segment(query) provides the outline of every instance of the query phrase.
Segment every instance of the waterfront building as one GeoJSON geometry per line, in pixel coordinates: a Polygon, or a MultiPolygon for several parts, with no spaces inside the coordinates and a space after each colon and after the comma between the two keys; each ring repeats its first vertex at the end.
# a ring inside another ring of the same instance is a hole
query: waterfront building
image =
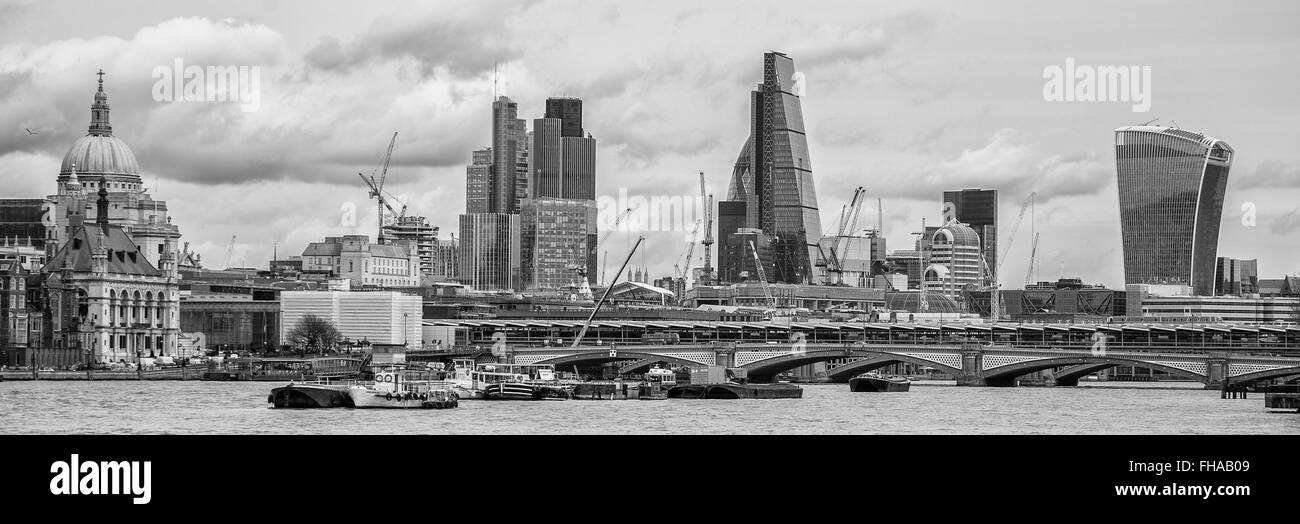
{"type": "Polygon", "coordinates": [[[302,318],[310,314],[331,322],[338,330],[342,337],[354,341],[364,341],[374,344],[401,344],[410,349],[419,349],[422,345],[421,335],[422,299],[418,296],[391,291],[285,291],[280,293],[280,327],[279,340],[290,341],[290,334],[302,318]]]}
{"type": "Polygon", "coordinates": [[[923,287],[925,291],[939,292],[954,298],[958,296],[967,285],[977,286],[982,283],[981,246],[978,234],[968,225],[955,222],[938,228],[931,238],[928,264],[925,269],[923,287]]]}
{"type": "MultiPolygon", "coordinates": [[[[981,252],[987,262],[990,273],[994,272],[997,266],[998,190],[968,189],[943,191],[945,224],[955,221],[969,225],[981,238],[981,252]]],[[[997,280],[995,274],[989,283],[997,280]]]]}
{"type": "Polygon", "coordinates": [[[280,346],[280,289],[212,284],[183,284],[179,307],[181,332],[188,334],[203,334],[200,338],[206,348],[239,353],[274,350],[280,346]]]}
{"type": "Polygon", "coordinates": [[[1166,296],[1146,295],[1141,298],[1141,316],[1145,321],[1218,322],[1259,324],[1264,323],[1300,323],[1300,297],[1271,297],[1203,296],[1188,295],[1180,296],[1166,296]]]}
{"type": "MultiPolygon", "coordinates": [[[[821,237],[821,227],[800,100],[801,91],[792,59],[783,53],[769,52],[764,55],[763,81],[750,95],[750,133],[733,168],[725,206],[720,202],[718,239],[725,239],[737,230],[733,221],[743,210],[745,218],[744,228],[761,230],[770,239],[776,269],[767,276],[774,282],[805,283],[813,278],[813,266],[818,257],[817,242],[821,237]]],[[[741,262],[728,259],[739,254],[739,249],[719,252],[719,266],[738,266],[741,262]]]]}
{"type": "Polygon", "coordinates": [[[107,209],[109,223],[123,227],[128,236],[141,248],[140,253],[153,267],[158,267],[165,249],[179,245],[179,227],[171,223],[166,202],[154,199],[141,181],[139,165],[130,147],[113,133],[109,107],[101,73],[91,110],[91,122],[87,134],[76,141],[64,155],[57,180],[58,193],[47,198],[52,203],[47,222],[45,246],[49,255],[66,243],[72,220],[97,221],[94,198],[101,185],[107,190],[110,205],[107,209]]]}
{"type": "Polygon", "coordinates": [[[1126,284],[1190,285],[1196,295],[1214,295],[1215,287],[1217,246],[1226,186],[1234,150],[1222,140],[1175,128],[1156,126],[1129,126],[1115,130],[1118,193],[1126,284]]]}
{"type": "Polygon", "coordinates": [[[404,245],[378,244],[370,242],[368,235],[346,235],[339,237],[326,237],[324,241],[309,244],[302,254],[303,272],[319,274],[328,277],[343,277],[348,279],[352,287],[417,287],[420,282],[420,260],[417,253],[408,252],[404,245]]]}
{"type": "Polygon", "coordinates": [[[1215,286],[1215,295],[1228,295],[1245,296],[1259,293],[1258,264],[1256,259],[1244,260],[1225,257],[1218,257],[1216,261],[1215,286]]]}
{"type": "Polygon", "coordinates": [[[430,225],[427,218],[420,216],[399,216],[393,222],[384,226],[384,236],[390,244],[402,246],[409,253],[414,253],[418,260],[418,272],[423,277],[434,274],[435,257],[438,241],[439,227],[430,225]]]}
{"type": "Polygon", "coordinates": [[[589,239],[595,236],[597,210],[596,201],[558,198],[535,198],[524,200],[520,213],[521,232],[521,268],[524,289],[551,290],[580,287],[585,278],[590,286],[590,279],[594,277],[590,260],[589,239]]]}
{"type": "Polygon", "coordinates": [[[103,176],[97,183],[98,195],[94,222],[82,222],[80,215],[72,214],[65,239],[40,272],[48,275],[42,287],[43,322],[50,327],[40,345],[52,352],[57,366],[89,361],[107,363],[132,362],[144,356],[185,356],[178,352],[179,318],[179,276],[176,265],[176,247],[168,238],[159,251],[160,266],[155,267],[146,255],[146,249],[135,242],[125,226],[110,222],[109,180],[103,176]]]}

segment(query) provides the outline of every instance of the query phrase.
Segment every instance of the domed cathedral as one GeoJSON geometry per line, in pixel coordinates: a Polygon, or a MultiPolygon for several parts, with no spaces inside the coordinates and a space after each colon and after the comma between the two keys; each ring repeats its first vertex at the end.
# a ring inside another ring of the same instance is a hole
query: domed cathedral
{"type": "Polygon", "coordinates": [[[41,330],[42,364],[60,366],[90,361],[105,363],[135,362],[141,357],[178,356],[180,279],[178,271],[178,227],[170,223],[165,203],[149,197],[142,186],[137,161],[130,148],[113,134],[101,70],[88,134],[75,142],[64,157],[58,180],[58,194],[50,196],[54,226],[46,228],[48,260],[41,269],[43,281],[39,308],[45,328],[41,330]]]}
{"type": "Polygon", "coordinates": [[[104,88],[103,74],[100,70],[97,90],[91,109],[91,120],[87,134],[76,141],[63,157],[57,181],[58,193],[47,198],[53,203],[53,227],[47,227],[46,255],[52,255],[67,239],[74,217],[87,222],[98,221],[95,196],[101,188],[108,190],[108,223],[122,226],[151,264],[157,267],[164,252],[175,250],[180,238],[179,228],[171,223],[166,203],[153,198],[143,186],[136,157],[124,141],[114,135],[110,119],[110,108],[104,88]]]}

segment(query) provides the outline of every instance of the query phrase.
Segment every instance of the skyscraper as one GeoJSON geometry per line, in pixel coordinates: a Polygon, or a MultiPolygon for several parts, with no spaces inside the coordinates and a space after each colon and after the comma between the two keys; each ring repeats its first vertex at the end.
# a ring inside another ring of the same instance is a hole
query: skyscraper
{"type": "MultiPolygon", "coordinates": [[[[776,282],[801,283],[811,280],[813,265],[818,256],[817,242],[821,237],[820,221],[799,95],[798,77],[791,58],[780,52],[769,52],[764,55],[763,81],[751,94],[751,132],[735,165],[728,193],[728,200],[745,204],[746,228],[759,229],[770,238],[776,264],[772,280],[776,282]]],[[[723,250],[718,266],[738,264],[721,259],[737,251],[723,250]]],[[[719,229],[718,237],[724,239],[736,232],[719,229]]],[[[732,213],[739,211],[734,204],[729,207],[732,213]]]]}
{"type": "Polygon", "coordinates": [[[526,216],[523,220],[524,277],[527,287],[544,289],[553,288],[560,283],[571,283],[574,270],[569,266],[577,266],[586,272],[589,284],[595,284],[596,251],[596,215],[585,210],[595,208],[595,139],[583,136],[581,98],[549,98],[545,117],[534,120],[530,154],[532,191],[530,197],[538,202],[521,204],[521,209],[526,216]],[[577,258],[569,249],[579,249],[577,258]]]}
{"type": "Polygon", "coordinates": [[[517,117],[517,104],[506,96],[500,96],[493,104],[492,149],[493,153],[492,170],[492,191],[490,195],[490,211],[497,213],[517,213],[517,169],[521,154],[528,147],[524,143],[526,136],[525,122],[517,117]]]}
{"type": "Polygon", "coordinates": [[[997,255],[998,191],[978,188],[944,191],[943,195],[945,223],[955,221],[969,225],[979,235],[981,242],[981,251],[990,271],[996,280],[997,255]]]}
{"type": "Polygon", "coordinates": [[[1163,126],[1129,126],[1115,130],[1118,193],[1126,284],[1178,284],[1191,286],[1196,295],[1214,295],[1218,234],[1227,180],[1234,150],[1223,141],[1197,133],[1163,126]]]}
{"type": "Polygon", "coordinates": [[[472,152],[472,162],[467,168],[466,195],[466,213],[491,213],[492,171],[493,149],[488,147],[472,152]]]}

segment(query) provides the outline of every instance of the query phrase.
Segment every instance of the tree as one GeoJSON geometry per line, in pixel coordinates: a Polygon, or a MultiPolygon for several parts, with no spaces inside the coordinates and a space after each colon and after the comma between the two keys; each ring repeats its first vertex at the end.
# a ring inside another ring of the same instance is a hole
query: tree
{"type": "Polygon", "coordinates": [[[341,335],[335,326],[329,321],[311,314],[307,314],[300,319],[288,336],[288,341],[294,346],[298,348],[301,356],[305,356],[306,352],[321,353],[333,349],[340,339],[341,335]]]}

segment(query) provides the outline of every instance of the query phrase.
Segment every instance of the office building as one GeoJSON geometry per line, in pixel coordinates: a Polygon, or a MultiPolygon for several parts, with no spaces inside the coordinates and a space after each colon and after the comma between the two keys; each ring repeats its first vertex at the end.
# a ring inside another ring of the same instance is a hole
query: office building
{"type": "Polygon", "coordinates": [[[1213,295],[1215,290],[1217,245],[1227,180],[1234,150],[1223,141],[1197,133],[1162,126],[1129,126],[1115,130],[1118,194],[1126,284],[1189,285],[1196,295],[1213,295]]]}
{"type": "Polygon", "coordinates": [[[364,341],[374,344],[401,344],[412,350],[421,348],[422,299],[418,296],[389,291],[285,291],[280,293],[280,340],[288,341],[293,330],[306,315],[311,314],[330,322],[338,329],[340,336],[352,341],[364,341]]]}
{"type": "MultiPolygon", "coordinates": [[[[735,213],[743,206],[746,218],[744,228],[757,229],[770,238],[776,268],[768,277],[776,282],[801,283],[814,279],[813,266],[818,256],[817,243],[822,236],[809,154],[793,59],[777,51],[764,54],[763,81],[750,95],[750,134],[735,164],[728,191],[729,213],[735,213]]],[[[736,266],[738,262],[724,260],[730,254],[725,249],[720,254],[719,266],[736,266]]],[[[717,238],[724,239],[735,231],[719,229],[717,238]]]]}
{"type": "Polygon", "coordinates": [[[582,279],[589,281],[596,275],[588,269],[595,267],[590,258],[589,238],[594,238],[597,209],[595,201],[557,198],[535,198],[524,200],[520,213],[521,235],[521,262],[524,288],[535,290],[555,290],[581,286],[582,279]]]}
{"type": "Polygon", "coordinates": [[[931,292],[939,292],[951,297],[956,297],[968,286],[976,286],[982,283],[981,254],[981,246],[978,235],[972,228],[964,224],[954,222],[938,228],[931,238],[929,256],[923,279],[923,290],[931,292]]]}
{"type": "Polygon", "coordinates": [[[1226,295],[1245,296],[1259,293],[1258,263],[1256,259],[1243,260],[1224,257],[1217,257],[1216,265],[1215,295],[1226,295]]]}

